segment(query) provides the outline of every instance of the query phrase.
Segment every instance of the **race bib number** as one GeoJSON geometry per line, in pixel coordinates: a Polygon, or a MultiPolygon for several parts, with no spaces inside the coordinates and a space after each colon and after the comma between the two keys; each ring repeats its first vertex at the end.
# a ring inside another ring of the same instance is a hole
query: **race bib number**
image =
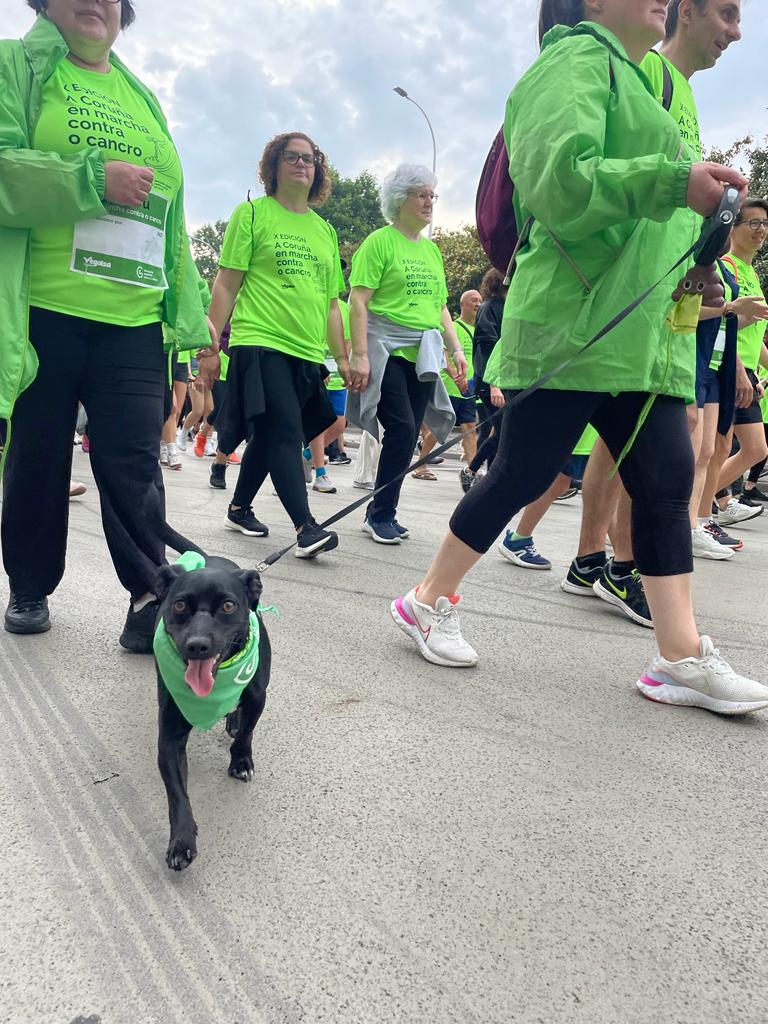
{"type": "Polygon", "coordinates": [[[105,203],[105,214],[101,217],[80,222],[75,225],[70,269],[75,272],[139,287],[167,289],[168,285],[164,270],[165,256],[165,235],[169,204],[168,198],[151,192],[146,202],[137,208],[105,203]]]}

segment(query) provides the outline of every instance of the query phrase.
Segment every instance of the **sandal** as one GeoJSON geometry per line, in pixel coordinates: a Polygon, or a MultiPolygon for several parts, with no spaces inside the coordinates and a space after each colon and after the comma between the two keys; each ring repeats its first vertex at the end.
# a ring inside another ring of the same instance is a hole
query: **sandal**
{"type": "Polygon", "coordinates": [[[424,466],[418,469],[411,474],[414,479],[434,481],[438,480],[437,476],[424,466]]]}

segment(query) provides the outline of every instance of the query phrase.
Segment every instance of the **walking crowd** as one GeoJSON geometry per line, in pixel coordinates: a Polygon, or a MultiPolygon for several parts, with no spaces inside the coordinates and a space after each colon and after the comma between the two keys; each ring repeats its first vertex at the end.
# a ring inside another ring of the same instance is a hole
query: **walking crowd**
{"type": "Polygon", "coordinates": [[[158,608],[154,587],[167,547],[193,547],[166,523],[162,470],[182,471],[185,457],[210,458],[210,487],[231,492],[221,527],[257,539],[270,535],[254,508],[268,478],[296,532],[295,556],[309,560],[338,548],[339,535],[319,525],[310,506],[337,492],[327,466],[349,464],[343,433],[348,422],[362,431],[355,486],[371,490],[361,529],[378,545],[399,545],[419,526],[398,521],[401,489],[433,483],[431,452],[457,430],[463,455],[450,529],[421,582],[391,602],[391,618],[429,662],[450,667],[474,667],[479,655],[461,633],[458,590],[465,575],[495,544],[505,560],[522,569],[552,570],[552,562],[537,548],[533,533],[554,502],[582,495],[582,529],[561,586],[568,595],[600,598],[655,635],[658,651],[637,679],[649,699],[736,715],[768,707],[768,687],[738,674],[696,627],[691,588],[694,558],[727,561],[741,558],[740,526],[764,514],[768,426],[768,306],[754,265],[768,238],[768,199],[752,195],[739,171],[703,161],[698,116],[690,82],[740,39],[741,0],[541,0],[539,57],[509,95],[504,130],[520,242],[511,279],[492,267],[451,316],[441,249],[424,235],[433,218],[438,180],[428,167],[402,163],[384,179],[380,198],[387,225],[369,235],[345,265],[334,228],[319,213],[332,188],[328,162],[316,140],[301,131],[284,131],[266,143],[258,167],[265,195],[240,203],[231,214],[211,291],[197,273],[185,229],[183,170],[159,102],[111,49],[136,16],[132,0],[27,0],[37,17],[24,40],[0,42],[0,246],[3,261],[0,417],[4,422],[2,548],[11,590],[4,628],[22,635],[51,629],[48,601],[64,575],[69,496],[83,490],[71,477],[73,436],[77,425],[99,490],[103,527],[118,579],[130,597],[121,646],[137,653],[150,653],[158,608]],[[592,348],[521,402],[516,396],[570,356],[657,279],[694,243],[729,185],[740,194],[740,211],[693,324],[676,321],[670,277],[592,348]],[[426,463],[407,474],[418,449],[426,463]]]}

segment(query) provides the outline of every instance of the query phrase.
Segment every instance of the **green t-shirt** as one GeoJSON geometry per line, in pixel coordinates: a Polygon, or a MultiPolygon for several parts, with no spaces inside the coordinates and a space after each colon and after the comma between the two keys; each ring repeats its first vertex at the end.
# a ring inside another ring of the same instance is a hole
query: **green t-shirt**
{"type": "Polygon", "coordinates": [[[245,275],[232,316],[230,347],[242,345],[262,346],[316,363],[323,363],[326,350],[330,304],[345,288],[336,233],[333,227],[313,210],[300,214],[288,210],[272,197],[263,197],[257,200],[244,202],[235,209],[226,231],[220,261],[220,267],[244,271],[245,275]]]}
{"type": "Polygon", "coordinates": [[[702,161],[702,150],[697,109],[690,83],[680,71],[658,51],[652,50],[646,56],[640,65],[652,84],[654,94],[660,103],[663,103],[664,85],[663,67],[665,63],[671,74],[673,85],[672,101],[669,112],[678,126],[682,140],[691,152],[695,161],[702,161]]]}
{"type": "MultiPolygon", "coordinates": [[[[761,356],[762,346],[768,325],[767,321],[760,321],[754,324],[744,328],[738,332],[738,355],[746,369],[756,372],[761,356]]],[[[757,273],[753,267],[731,253],[724,258],[724,262],[729,266],[739,287],[739,296],[758,296],[764,299],[764,295],[757,273]]]]}
{"type": "Polygon", "coordinates": [[[142,97],[137,93],[121,70],[113,66],[106,75],[80,68],[64,57],[44,85],[41,112],[32,142],[35,149],[65,157],[93,147],[102,153],[105,162],[118,161],[151,167],[156,175],[148,201],[137,210],[105,202],[105,216],[72,224],[33,229],[31,236],[31,273],[30,304],[66,314],[123,326],[138,326],[159,321],[165,282],[165,225],[169,206],[181,187],[181,165],[176,151],[142,97]]]}
{"type": "MultiPolygon", "coordinates": [[[[335,358],[328,347],[326,351],[325,361],[326,365],[331,372],[324,382],[328,390],[344,390],[346,386],[342,377],[338,372],[335,358]]],[[[348,344],[350,337],[350,312],[348,303],[344,299],[339,299],[338,304],[342,318],[343,328],[343,337],[345,344],[348,344]]]]}
{"type": "MultiPolygon", "coordinates": [[[[367,237],[353,257],[350,278],[350,286],[372,289],[374,293],[369,304],[369,310],[397,324],[421,331],[441,328],[442,309],[447,301],[447,288],[442,256],[437,246],[425,237],[412,242],[393,226],[387,226],[375,231],[367,237]]],[[[415,363],[419,348],[412,346],[395,352],[415,363]]]]}
{"type": "MultiPolygon", "coordinates": [[[[467,381],[471,380],[474,374],[472,357],[475,325],[467,325],[459,318],[454,321],[455,330],[468,364],[467,381]]],[[[450,375],[447,370],[442,370],[443,381],[450,396],[463,398],[468,397],[461,392],[456,383],[450,375]]]]}

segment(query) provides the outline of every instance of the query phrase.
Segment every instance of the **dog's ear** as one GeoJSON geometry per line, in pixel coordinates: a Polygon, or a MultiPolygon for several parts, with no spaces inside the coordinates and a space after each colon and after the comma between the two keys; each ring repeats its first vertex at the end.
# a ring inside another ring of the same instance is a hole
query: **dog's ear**
{"type": "Polygon", "coordinates": [[[186,571],[182,566],[176,565],[163,565],[159,567],[154,587],[154,592],[156,596],[160,601],[164,600],[176,579],[184,575],[186,571]]]}
{"type": "Polygon", "coordinates": [[[245,589],[251,609],[255,611],[257,610],[263,587],[259,573],[255,570],[241,570],[237,574],[245,589]]]}

